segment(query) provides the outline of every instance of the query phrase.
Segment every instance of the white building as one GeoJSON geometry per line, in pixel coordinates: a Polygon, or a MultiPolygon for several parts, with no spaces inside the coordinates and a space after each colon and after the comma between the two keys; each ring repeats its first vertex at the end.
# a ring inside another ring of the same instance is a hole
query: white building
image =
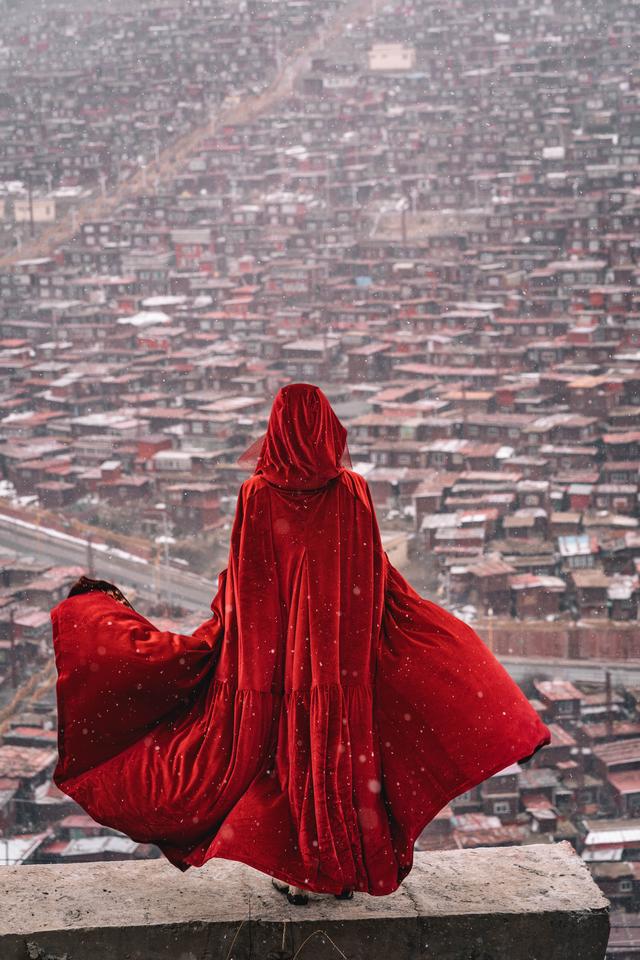
{"type": "Polygon", "coordinates": [[[416,57],[415,48],[398,43],[379,43],[373,45],[368,53],[369,71],[406,71],[414,69],[416,57]]]}

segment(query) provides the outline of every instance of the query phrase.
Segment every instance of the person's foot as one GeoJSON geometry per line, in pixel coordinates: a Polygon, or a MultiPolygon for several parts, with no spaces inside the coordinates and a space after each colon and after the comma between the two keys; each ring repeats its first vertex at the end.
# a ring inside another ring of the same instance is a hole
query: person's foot
{"type": "Polygon", "coordinates": [[[307,905],[309,899],[308,895],[304,889],[296,886],[290,886],[287,894],[287,898],[290,904],[297,905],[307,905]]]}
{"type": "Polygon", "coordinates": [[[340,893],[334,895],[336,899],[341,900],[349,900],[353,898],[354,891],[350,888],[346,888],[340,893]]]}
{"type": "Polygon", "coordinates": [[[308,904],[308,895],[304,889],[296,886],[290,885],[273,877],[271,879],[272,884],[277,891],[286,895],[289,903],[295,905],[304,905],[308,904]]]}

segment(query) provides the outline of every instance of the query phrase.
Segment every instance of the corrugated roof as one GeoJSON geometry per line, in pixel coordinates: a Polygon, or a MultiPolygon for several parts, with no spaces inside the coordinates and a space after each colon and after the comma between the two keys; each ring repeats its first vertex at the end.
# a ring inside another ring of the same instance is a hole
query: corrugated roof
{"type": "Polygon", "coordinates": [[[569,681],[562,679],[554,679],[550,680],[534,680],[534,686],[545,699],[554,701],[571,700],[576,699],[581,700],[583,696],[582,692],[569,681]]]}

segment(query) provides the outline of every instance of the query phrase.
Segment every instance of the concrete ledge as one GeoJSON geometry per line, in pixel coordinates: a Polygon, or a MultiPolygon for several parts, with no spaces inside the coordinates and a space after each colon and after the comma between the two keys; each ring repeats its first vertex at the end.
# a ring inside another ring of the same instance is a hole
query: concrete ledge
{"type": "Polygon", "coordinates": [[[291,960],[299,949],[298,960],[334,960],[341,955],[329,942],[329,936],[349,960],[526,960],[603,960],[609,931],[608,903],[593,882],[586,867],[567,842],[561,844],[416,854],[414,869],[394,895],[377,898],[357,893],[351,902],[312,894],[308,907],[291,907],[261,873],[230,861],[216,860],[182,874],[165,860],[0,868],[0,957],[4,960],[232,960],[291,960]]]}

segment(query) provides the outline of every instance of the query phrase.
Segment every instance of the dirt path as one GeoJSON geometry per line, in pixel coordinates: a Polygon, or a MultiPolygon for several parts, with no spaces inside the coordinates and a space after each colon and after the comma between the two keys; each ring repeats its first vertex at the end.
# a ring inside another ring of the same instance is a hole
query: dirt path
{"type": "Polygon", "coordinates": [[[260,95],[249,95],[238,103],[223,110],[207,123],[193,129],[170,144],[160,153],[159,162],[151,161],[146,167],[144,173],[140,170],[107,196],[93,195],[76,206],[72,217],[71,211],[33,240],[23,244],[20,249],[0,257],[0,269],[26,259],[47,256],[58,246],[70,240],[81,224],[86,221],[109,217],[121,203],[150,191],[149,182],[158,177],[160,183],[170,180],[184,165],[187,158],[195,152],[202,140],[213,135],[221,126],[232,124],[246,124],[267,113],[290,95],[297,80],[308,67],[312,56],[335,40],[342,34],[347,23],[356,22],[371,14],[376,9],[376,0],[349,0],[319,33],[286,60],[270,85],[260,95]]]}

